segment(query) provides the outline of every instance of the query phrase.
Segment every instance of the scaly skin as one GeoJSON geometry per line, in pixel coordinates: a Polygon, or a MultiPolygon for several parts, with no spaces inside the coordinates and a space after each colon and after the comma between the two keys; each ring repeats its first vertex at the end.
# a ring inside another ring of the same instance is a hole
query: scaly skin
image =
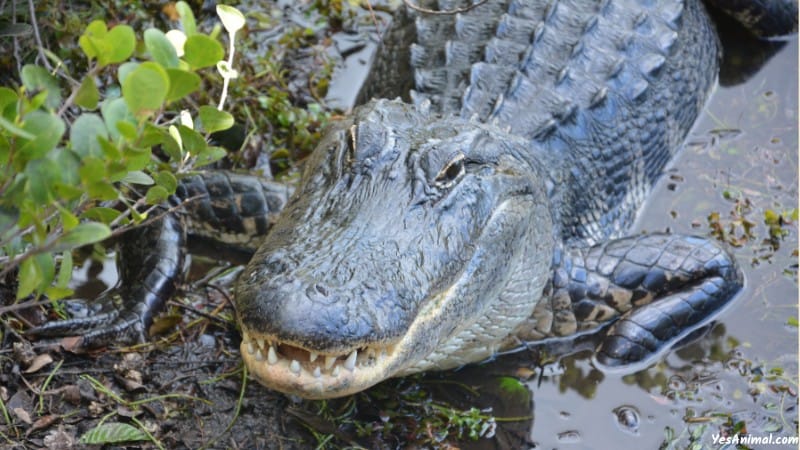
{"type": "MultiPolygon", "coordinates": [[[[513,346],[605,328],[606,336],[598,348],[597,364],[609,366],[645,364],[712,317],[735,296],[742,283],[741,274],[726,251],[705,238],[663,234],[623,237],[651,186],[680,145],[703,104],[717,74],[719,43],[699,1],[569,0],[490,1],[459,15],[415,15],[415,32],[392,33],[399,36],[416,35],[416,43],[386,54],[409,55],[414,81],[413,104],[385,100],[371,101],[331,128],[308,160],[300,185],[287,202],[288,189],[237,175],[204,175],[185,181],[179,197],[207,196],[188,208],[200,217],[199,230],[238,238],[242,233],[270,231],[237,283],[235,301],[243,334],[242,355],[252,374],[267,387],[310,398],[327,398],[355,393],[387,378],[424,370],[445,369],[481,360],[513,346]]],[[[66,331],[74,320],[47,327],[66,331]]],[[[150,310],[135,316],[147,325],[150,310]]],[[[456,0],[442,9],[467,6],[456,0]]],[[[371,80],[387,79],[386,74],[372,73],[371,80]]],[[[155,229],[169,237],[169,226],[155,229]]],[[[373,86],[367,92],[390,92],[373,86]]]]}
{"type": "MultiPolygon", "coordinates": [[[[417,43],[410,48],[416,83],[415,106],[396,101],[374,101],[358,109],[352,118],[333,126],[309,160],[300,186],[240,278],[235,297],[244,337],[241,353],[256,379],[273,388],[313,399],[351,394],[389,377],[424,370],[451,368],[485,358],[510,345],[541,304],[555,314],[542,338],[571,333],[616,319],[620,330],[600,347],[609,365],[645,360],[729,301],[741,286],[740,276],[728,255],[706,240],[679,236],[670,241],[692,274],[666,271],[657,263],[638,265],[633,280],[648,279],[645,295],[600,316],[576,295],[557,302],[559,254],[614,241],[627,229],[648,190],[691,127],[717,74],[718,42],[700,3],[671,1],[643,7],[636,2],[518,1],[510,5],[493,1],[456,16],[417,16],[417,43]],[[675,297],[688,298],[701,312],[675,328],[636,311],[646,303],[675,297]],[[722,289],[706,289],[705,280],[718,276],[722,289]],[[725,270],[707,271],[705,265],[720,258],[725,270]],[[647,350],[626,344],[627,337],[647,350]]],[[[614,278],[615,270],[631,266],[624,255],[615,255],[607,273],[586,269],[583,274],[625,282],[632,274],[614,278]]],[[[644,243],[627,242],[633,253],[653,254],[644,243]]],[[[623,283],[616,291],[636,289],[623,283]]]]}

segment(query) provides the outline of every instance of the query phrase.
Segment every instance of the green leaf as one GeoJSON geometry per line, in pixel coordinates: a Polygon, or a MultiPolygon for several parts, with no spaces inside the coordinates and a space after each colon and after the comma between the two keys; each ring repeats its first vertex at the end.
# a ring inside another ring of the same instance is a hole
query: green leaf
{"type": "Polygon", "coordinates": [[[103,160],[97,157],[91,156],[87,156],[81,160],[82,165],[79,169],[80,180],[85,184],[91,184],[103,180],[106,175],[105,165],[103,160]]]}
{"type": "Polygon", "coordinates": [[[102,154],[105,159],[111,164],[122,164],[125,162],[122,161],[123,157],[122,152],[116,145],[110,142],[107,138],[102,136],[97,136],[97,140],[102,150],[102,154]]]}
{"type": "Polygon", "coordinates": [[[51,156],[60,169],[60,175],[59,180],[62,182],[74,185],[78,185],[80,181],[78,170],[80,166],[80,157],[71,150],[63,149],[51,156]]]}
{"type": "Polygon", "coordinates": [[[126,148],[124,151],[124,156],[127,162],[127,166],[128,170],[141,170],[145,168],[151,160],[151,149],[146,147],[141,149],[137,148],[126,148]]]}
{"type": "Polygon", "coordinates": [[[93,220],[108,224],[117,218],[121,213],[121,212],[115,209],[106,207],[94,207],[84,212],[81,216],[83,219],[93,220]]]}
{"type": "Polygon", "coordinates": [[[20,74],[21,79],[26,89],[32,92],[43,91],[47,92],[46,106],[51,109],[56,109],[61,105],[62,97],[58,80],[45,69],[39,66],[28,64],[23,67],[20,74]]]}
{"type": "Polygon", "coordinates": [[[84,194],[84,190],[78,185],[69,184],[61,182],[56,182],[53,186],[53,190],[57,195],[61,199],[67,201],[73,200],[79,198],[84,194]]]}
{"type": "Polygon", "coordinates": [[[168,198],[169,194],[165,188],[161,186],[156,185],[149,188],[145,196],[145,200],[148,204],[153,205],[158,204],[164,202],[168,198]]]}
{"type": "Polygon", "coordinates": [[[223,158],[226,154],[225,149],[215,146],[209,146],[197,156],[195,165],[199,167],[215,162],[223,158]]]}
{"type": "Polygon", "coordinates": [[[79,39],[79,45],[90,60],[96,58],[100,67],[122,62],[130,58],[135,49],[136,43],[135,35],[132,28],[126,25],[118,25],[109,31],[105,23],[99,19],[90,23],[83,35],[79,39]]]}
{"type": "Polygon", "coordinates": [[[33,111],[39,109],[41,109],[46,102],[47,101],[48,93],[46,90],[44,90],[36,94],[30,99],[26,108],[24,108],[28,111],[33,111]]]}
{"type": "Polygon", "coordinates": [[[108,139],[108,131],[103,120],[98,114],[90,113],[80,114],[73,124],[70,134],[70,141],[72,150],[82,157],[89,156],[102,157],[103,152],[97,137],[108,139]]]}
{"type": "Polygon", "coordinates": [[[169,78],[165,70],[158,64],[151,62],[144,62],[127,76],[122,85],[122,89],[123,97],[130,111],[136,116],[141,118],[149,116],[161,109],[169,91],[169,78]]]}
{"type": "Polygon", "coordinates": [[[56,282],[56,286],[62,288],[67,288],[72,278],[73,261],[71,251],[66,251],[62,253],[61,261],[59,267],[59,271],[58,276],[56,282]]]}
{"type": "Polygon", "coordinates": [[[170,172],[166,171],[161,171],[157,173],[155,181],[157,185],[164,187],[164,189],[171,193],[174,193],[177,187],[178,182],[176,177],[170,172]]]}
{"type": "Polygon", "coordinates": [[[224,51],[220,43],[216,40],[208,36],[200,34],[196,34],[188,37],[184,47],[184,59],[193,69],[197,69],[214,66],[224,57],[224,51]]]}
{"type": "Polygon", "coordinates": [[[40,158],[56,147],[65,131],[66,126],[62,119],[52,113],[38,110],[40,111],[33,111],[25,116],[22,129],[35,138],[29,140],[22,138],[19,139],[20,143],[19,149],[24,161],[40,158]]]}
{"type": "Polygon", "coordinates": [[[118,73],[117,77],[120,84],[123,84],[128,75],[134,70],[139,67],[140,63],[134,61],[130,61],[122,64],[118,67],[118,73]]]}
{"type": "Polygon", "coordinates": [[[52,200],[54,196],[54,191],[53,184],[60,179],[60,168],[54,161],[48,158],[42,158],[31,161],[27,164],[24,171],[26,178],[26,184],[25,189],[35,203],[42,207],[46,207],[52,200]]]}
{"type": "Polygon", "coordinates": [[[104,21],[100,20],[95,20],[89,24],[83,34],[79,39],[79,45],[90,60],[96,58],[100,50],[96,46],[103,44],[103,39],[107,33],[107,27],[104,21]]]}
{"type": "Polygon", "coordinates": [[[81,436],[80,443],[89,445],[96,444],[112,444],[124,442],[130,442],[150,440],[147,434],[141,430],[128,424],[116,422],[105,422],[88,431],[81,436]]]}
{"type": "Polygon", "coordinates": [[[167,73],[170,81],[170,88],[166,100],[170,102],[180,99],[197,90],[201,83],[201,79],[200,76],[194,73],[179,69],[167,69],[167,73]]]}
{"type": "Polygon", "coordinates": [[[43,291],[47,286],[51,284],[55,277],[55,262],[52,254],[48,252],[45,252],[34,255],[33,258],[41,276],[40,284],[36,287],[39,291],[43,291]]]}
{"type": "Polygon", "coordinates": [[[183,149],[193,155],[200,154],[209,146],[201,134],[183,125],[178,125],[177,127],[181,140],[183,149]]]}
{"type": "Polygon", "coordinates": [[[40,253],[34,255],[30,258],[24,260],[20,265],[20,269],[18,277],[19,281],[17,292],[17,299],[21,299],[29,295],[35,290],[43,291],[52,281],[55,276],[55,264],[51,253],[40,253]]]}
{"type": "Polygon", "coordinates": [[[218,4],[216,7],[216,11],[225,28],[228,33],[233,34],[245,26],[245,19],[242,13],[232,6],[218,4]]]}
{"type": "Polygon", "coordinates": [[[526,385],[514,377],[502,376],[498,378],[499,387],[508,398],[529,398],[530,393],[526,385]]]}
{"type": "Polygon", "coordinates": [[[142,171],[136,170],[136,171],[127,172],[126,176],[120,181],[127,183],[143,185],[153,185],[154,181],[151,177],[142,171]]]}
{"type": "Polygon", "coordinates": [[[24,298],[31,294],[41,282],[43,278],[33,258],[29,258],[24,260],[23,260],[19,267],[17,292],[16,296],[17,300],[24,298]]]}
{"type": "Polygon", "coordinates": [[[180,16],[181,24],[184,32],[188,37],[197,33],[196,24],[195,18],[190,6],[184,1],[178,1],[175,6],[177,11],[180,16]]]}
{"type": "Polygon", "coordinates": [[[70,211],[62,206],[58,203],[55,203],[56,206],[59,212],[63,226],[64,230],[68,231],[76,227],[79,223],[79,219],[70,211]]]}
{"type": "Polygon", "coordinates": [[[125,122],[135,124],[135,119],[128,108],[123,98],[118,98],[104,101],[101,106],[101,113],[112,141],[118,141],[122,135],[118,127],[118,123],[125,122]]]}
{"type": "Polygon", "coordinates": [[[14,90],[6,87],[0,87],[0,118],[5,118],[13,122],[17,114],[16,107],[19,98],[14,90]]]}
{"type": "Polygon", "coordinates": [[[117,128],[121,136],[130,141],[135,141],[138,137],[138,132],[136,126],[129,122],[120,121],[122,122],[117,122],[117,128]]]}
{"type": "Polygon", "coordinates": [[[787,320],[787,325],[792,326],[796,328],[798,327],[798,318],[796,317],[790,316],[787,320]]]}
{"type": "Polygon", "coordinates": [[[73,295],[74,291],[70,288],[55,286],[50,286],[45,289],[44,293],[50,301],[57,300],[69,297],[73,295]]]}
{"type": "Polygon", "coordinates": [[[212,133],[228,129],[234,125],[234,119],[231,114],[225,111],[221,111],[214,107],[209,105],[200,106],[199,113],[199,117],[203,127],[207,133],[212,133]]]}
{"type": "Polygon", "coordinates": [[[178,67],[179,62],[177,53],[175,48],[162,31],[154,28],[150,28],[144,32],[144,39],[145,45],[153,60],[161,65],[165,68],[174,68],[178,67]]]}
{"type": "Polygon", "coordinates": [[[35,135],[27,132],[23,129],[17,126],[5,118],[0,115],[0,128],[4,129],[13,135],[26,139],[31,140],[35,138],[35,135]]]}
{"type": "Polygon", "coordinates": [[[110,30],[104,38],[104,40],[110,49],[106,50],[102,53],[98,54],[98,62],[101,67],[111,64],[120,63],[130,58],[135,50],[136,40],[133,29],[127,25],[118,25],[110,30]]]}
{"type": "Polygon", "coordinates": [[[90,76],[86,76],[83,80],[75,95],[75,103],[84,108],[85,109],[92,110],[96,109],[99,99],[99,92],[94,79],[90,76]]]}
{"type": "MultiPolygon", "coordinates": [[[[183,156],[181,147],[177,141],[171,136],[167,134],[167,137],[161,141],[162,145],[161,150],[169,156],[172,161],[180,161],[183,156]]],[[[180,134],[177,135],[180,137],[180,134]]]]}
{"type": "Polygon", "coordinates": [[[119,197],[119,193],[114,186],[114,185],[106,181],[101,180],[90,184],[87,187],[87,191],[90,196],[97,199],[105,201],[115,200],[119,197]]]}
{"type": "Polygon", "coordinates": [[[55,243],[54,251],[59,252],[69,250],[104,240],[111,235],[111,230],[106,224],[95,222],[86,222],[80,224],[59,238],[55,243]]]}
{"type": "Polygon", "coordinates": [[[779,214],[774,211],[770,209],[768,209],[764,211],[764,223],[768,225],[776,225],[780,223],[780,214],[779,214]]]}

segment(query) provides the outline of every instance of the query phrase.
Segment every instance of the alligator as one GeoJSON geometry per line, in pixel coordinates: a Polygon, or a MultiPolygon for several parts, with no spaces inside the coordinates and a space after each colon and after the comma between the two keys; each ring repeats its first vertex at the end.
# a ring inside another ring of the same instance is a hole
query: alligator
{"type": "MultiPolygon", "coordinates": [[[[664,233],[627,234],[641,205],[692,126],[716,80],[721,49],[706,7],[697,0],[638,1],[634,0],[491,0],[474,2],[449,1],[407,9],[396,34],[415,42],[389,45],[377,62],[365,96],[406,98],[370,100],[330,127],[307,161],[297,189],[228,171],[199,174],[184,179],[174,199],[185,208],[133,233],[122,246],[122,291],[101,301],[102,311],[92,316],[48,323],[30,332],[43,335],[64,335],[81,329],[83,346],[144,340],[155,313],[174,290],[182,272],[186,222],[194,233],[258,247],[236,283],[234,301],[242,333],[241,354],[251,374],[266,387],[308,398],[328,398],[353,394],[388,378],[424,371],[456,368],[522,345],[586,334],[600,334],[595,364],[608,368],[647,365],[699,327],[706,324],[737,295],[743,283],[742,274],[721,244],[702,237],[664,233]],[[403,92],[409,80],[380,83],[402,72],[403,60],[412,76],[411,91],[403,92]]],[[[770,25],[755,28],[784,34],[797,28],[797,2],[782,2],[778,12],[746,13],[748,20],[770,25]]]]}

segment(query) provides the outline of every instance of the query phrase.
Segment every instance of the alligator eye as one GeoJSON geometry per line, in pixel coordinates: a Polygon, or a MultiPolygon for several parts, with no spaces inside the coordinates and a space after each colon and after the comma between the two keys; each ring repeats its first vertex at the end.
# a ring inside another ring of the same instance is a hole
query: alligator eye
{"type": "Polygon", "coordinates": [[[453,186],[465,173],[465,158],[463,154],[458,154],[455,158],[448,163],[438,174],[435,179],[435,183],[442,188],[448,188],[453,186]]]}

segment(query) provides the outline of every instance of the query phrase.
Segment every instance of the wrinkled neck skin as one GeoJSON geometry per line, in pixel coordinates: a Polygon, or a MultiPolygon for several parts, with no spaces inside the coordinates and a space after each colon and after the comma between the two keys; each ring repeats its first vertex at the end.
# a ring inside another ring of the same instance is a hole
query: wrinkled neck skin
{"type": "Polygon", "coordinates": [[[235,295],[243,331],[242,353],[250,371],[265,386],[309,398],[337,397],[357,392],[389,377],[425,370],[450,368],[487,358],[497,351],[517,324],[532,313],[549,275],[551,258],[555,244],[553,220],[545,188],[545,174],[532,158],[529,144],[496,128],[451,117],[443,119],[398,101],[377,100],[360,107],[352,118],[333,125],[307,163],[301,185],[241,277],[235,295]]]}

